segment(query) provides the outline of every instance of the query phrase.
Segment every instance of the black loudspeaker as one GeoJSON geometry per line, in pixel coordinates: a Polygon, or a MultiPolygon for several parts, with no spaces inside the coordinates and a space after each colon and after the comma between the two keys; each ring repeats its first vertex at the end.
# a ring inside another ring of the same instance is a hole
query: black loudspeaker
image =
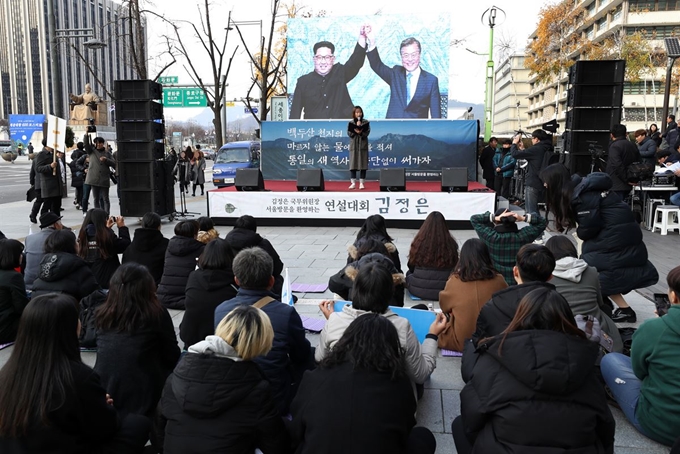
{"type": "Polygon", "coordinates": [[[297,191],[324,191],[325,187],[323,173],[322,169],[298,169],[297,174],[297,191]]]}
{"type": "Polygon", "coordinates": [[[567,134],[565,144],[565,151],[572,155],[586,155],[590,156],[592,150],[598,148],[606,152],[608,149],[610,139],[610,135],[609,131],[597,131],[593,132],[573,131],[568,131],[567,134]]]}
{"type": "Polygon", "coordinates": [[[163,123],[152,120],[148,121],[116,121],[116,127],[117,137],[123,141],[149,142],[163,139],[165,132],[163,123]]]}
{"type": "Polygon", "coordinates": [[[582,176],[589,175],[592,163],[592,159],[590,155],[570,155],[569,160],[568,167],[572,175],[573,174],[578,174],[582,176]]]}
{"type": "Polygon", "coordinates": [[[237,191],[264,191],[264,183],[262,174],[259,168],[241,168],[236,170],[235,181],[235,186],[237,191]]]}
{"type": "Polygon", "coordinates": [[[620,123],[621,115],[621,108],[576,108],[567,112],[566,125],[566,130],[587,131],[609,131],[615,125],[620,123]]]}
{"type": "Polygon", "coordinates": [[[118,143],[117,156],[118,162],[151,161],[164,159],[165,154],[164,150],[164,146],[162,142],[134,142],[122,141],[118,143]]]}
{"type": "Polygon", "coordinates": [[[162,99],[162,85],[151,80],[118,80],[114,82],[114,89],[116,96],[116,101],[125,100],[139,100],[162,99]]]}
{"type": "Polygon", "coordinates": [[[605,84],[623,84],[625,72],[625,60],[603,60],[599,61],[593,60],[579,60],[570,68],[569,75],[569,83],[574,84],[607,85],[605,84]]]}
{"type": "Polygon", "coordinates": [[[146,100],[133,100],[135,101],[121,100],[116,102],[116,117],[117,121],[143,121],[161,119],[163,118],[163,105],[153,100],[150,99],[146,100]]]}
{"type": "Polygon", "coordinates": [[[172,214],[175,210],[173,167],[172,162],[164,161],[156,161],[145,163],[119,163],[120,207],[122,216],[142,217],[145,213],[152,211],[162,216],[172,214]],[[147,181],[143,181],[146,177],[147,181]]]}
{"type": "Polygon", "coordinates": [[[406,190],[405,175],[405,168],[386,169],[384,168],[380,170],[380,191],[397,192],[406,190]]]}
{"type": "Polygon", "coordinates": [[[581,107],[619,107],[622,105],[623,89],[623,84],[618,84],[614,85],[573,85],[568,92],[568,106],[576,108],[581,107]]]}
{"type": "Polygon", "coordinates": [[[441,177],[441,192],[468,192],[468,169],[465,167],[454,167],[452,168],[442,168],[441,177]]]}

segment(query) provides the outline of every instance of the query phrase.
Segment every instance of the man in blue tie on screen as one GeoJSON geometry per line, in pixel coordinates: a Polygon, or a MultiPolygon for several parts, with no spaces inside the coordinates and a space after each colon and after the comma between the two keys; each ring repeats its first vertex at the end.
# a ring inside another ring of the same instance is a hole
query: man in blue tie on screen
{"type": "Polygon", "coordinates": [[[421,68],[420,63],[422,49],[419,41],[412,36],[401,41],[400,50],[402,65],[396,65],[390,68],[382,62],[377,49],[374,36],[370,26],[365,26],[364,30],[368,40],[367,56],[372,70],[389,85],[391,89],[386,118],[441,118],[441,100],[437,77],[421,68]]]}

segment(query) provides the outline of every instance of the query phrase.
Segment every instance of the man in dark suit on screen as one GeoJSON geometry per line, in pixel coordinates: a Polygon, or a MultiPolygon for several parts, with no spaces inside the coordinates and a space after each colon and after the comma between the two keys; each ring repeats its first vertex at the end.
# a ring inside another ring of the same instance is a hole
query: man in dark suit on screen
{"type": "Polygon", "coordinates": [[[396,65],[390,68],[383,63],[376,48],[374,36],[369,26],[366,26],[366,33],[368,40],[367,58],[373,71],[391,87],[390,100],[385,118],[428,118],[428,112],[430,118],[441,118],[441,100],[437,77],[420,67],[421,45],[419,41],[412,37],[407,38],[401,42],[400,50],[402,65],[396,65]]]}
{"type": "Polygon", "coordinates": [[[335,46],[327,41],[322,41],[315,44],[313,48],[314,71],[298,78],[295,89],[289,119],[301,119],[304,111],[304,119],[324,119],[351,118],[354,107],[347,88],[347,83],[355,77],[363,65],[365,57],[365,36],[361,35],[352,54],[345,64],[335,63],[335,46]]]}

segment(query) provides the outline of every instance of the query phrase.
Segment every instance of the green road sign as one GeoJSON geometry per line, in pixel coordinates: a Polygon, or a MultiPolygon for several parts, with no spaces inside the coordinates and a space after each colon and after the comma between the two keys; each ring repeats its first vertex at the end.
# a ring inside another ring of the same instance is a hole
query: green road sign
{"type": "Polygon", "coordinates": [[[171,107],[207,107],[207,100],[203,91],[198,88],[178,88],[168,87],[163,89],[163,103],[166,108],[171,107]]]}
{"type": "Polygon", "coordinates": [[[177,84],[178,82],[178,76],[164,76],[158,78],[158,83],[163,84],[177,84]]]}

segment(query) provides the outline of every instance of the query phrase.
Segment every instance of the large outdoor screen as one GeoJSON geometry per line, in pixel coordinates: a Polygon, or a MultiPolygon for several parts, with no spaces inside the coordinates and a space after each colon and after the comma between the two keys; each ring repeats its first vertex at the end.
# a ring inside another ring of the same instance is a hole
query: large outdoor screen
{"type": "Polygon", "coordinates": [[[289,113],[289,119],[351,119],[353,106],[361,105],[366,119],[446,118],[448,103],[449,77],[450,16],[445,15],[412,15],[404,16],[380,15],[290,19],[287,30],[289,113]]]}

